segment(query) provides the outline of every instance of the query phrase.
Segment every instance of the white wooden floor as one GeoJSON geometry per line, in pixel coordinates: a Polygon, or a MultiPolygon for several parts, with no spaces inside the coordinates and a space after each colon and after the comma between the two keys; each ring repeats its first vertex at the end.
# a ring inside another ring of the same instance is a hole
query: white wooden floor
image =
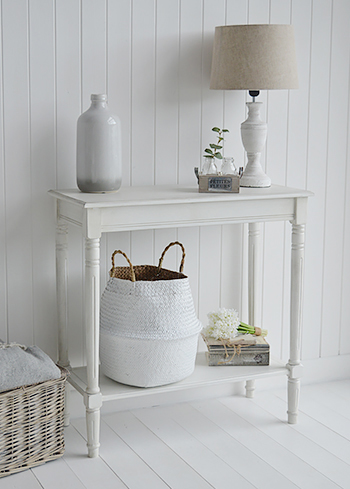
{"type": "Polygon", "coordinates": [[[102,421],[100,458],[88,459],[85,454],[85,419],[73,420],[72,425],[66,429],[66,453],[61,459],[24,472],[0,479],[0,489],[39,489],[78,489],[82,488],[95,489],[151,489],[170,488],[174,489],[237,488],[282,489],[297,488],[314,489],[350,488],[350,380],[307,386],[302,387],[300,422],[296,425],[289,425],[285,422],[286,414],[285,392],[257,391],[253,400],[238,396],[213,400],[134,410],[104,416],[102,421]]]}

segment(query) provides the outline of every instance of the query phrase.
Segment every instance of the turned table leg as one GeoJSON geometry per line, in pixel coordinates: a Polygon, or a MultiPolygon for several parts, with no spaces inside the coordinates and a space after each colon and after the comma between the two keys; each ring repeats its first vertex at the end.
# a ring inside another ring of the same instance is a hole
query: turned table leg
{"type": "MultiPolygon", "coordinates": [[[[68,354],[68,324],[67,301],[68,262],[68,224],[58,217],[56,231],[56,284],[57,304],[58,326],[58,365],[67,369],[70,370],[70,366],[68,354]]],[[[64,426],[68,426],[70,421],[69,410],[69,401],[70,387],[68,383],[66,383],[65,394],[64,426]]]]}
{"type": "Polygon", "coordinates": [[[99,386],[99,322],[100,300],[100,238],[85,238],[85,282],[84,305],[84,322],[86,338],[87,362],[87,386],[84,398],[86,410],[88,457],[97,457],[99,453],[100,419],[100,410],[102,403],[102,398],[99,386]]]}
{"type": "Polygon", "coordinates": [[[302,307],[303,289],[304,253],[305,224],[292,224],[291,262],[291,300],[290,323],[290,357],[287,366],[289,370],[288,379],[288,422],[294,425],[297,421],[300,389],[300,378],[302,374],[302,366],[300,362],[301,338],[302,307]]]}
{"type": "MultiPolygon", "coordinates": [[[[249,223],[248,228],[248,317],[249,325],[261,327],[261,291],[260,268],[261,263],[260,254],[260,223],[249,223]]],[[[247,380],[245,385],[246,391],[246,397],[250,398],[254,398],[255,380],[247,380]]]]}

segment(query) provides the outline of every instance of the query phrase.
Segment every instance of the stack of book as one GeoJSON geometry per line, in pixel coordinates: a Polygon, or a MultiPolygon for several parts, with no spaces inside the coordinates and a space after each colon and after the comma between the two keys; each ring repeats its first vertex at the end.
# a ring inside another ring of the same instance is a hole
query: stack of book
{"type": "Polygon", "coordinates": [[[248,335],[240,335],[232,339],[218,340],[202,335],[208,349],[206,353],[209,366],[218,366],[222,365],[233,366],[246,366],[269,365],[270,355],[270,346],[262,336],[248,335]]]}

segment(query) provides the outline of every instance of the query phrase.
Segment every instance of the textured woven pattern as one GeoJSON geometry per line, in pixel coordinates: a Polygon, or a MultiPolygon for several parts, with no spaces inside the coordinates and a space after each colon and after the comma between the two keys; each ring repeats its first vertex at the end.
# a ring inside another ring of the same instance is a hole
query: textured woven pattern
{"type": "Polygon", "coordinates": [[[57,458],[63,455],[64,451],[63,421],[65,383],[67,375],[66,371],[62,369],[62,374],[60,379],[46,381],[41,383],[14,389],[0,394],[0,477],[27,469],[57,458]]]}
{"type": "Polygon", "coordinates": [[[188,278],[178,280],[147,282],[143,281],[137,282],[132,282],[110,277],[101,299],[101,330],[115,336],[144,339],[173,339],[186,337],[200,332],[202,328],[196,316],[188,278]]]}
{"type": "MultiPolygon", "coordinates": [[[[138,265],[133,267],[136,281],[145,281],[168,280],[172,280],[187,277],[183,273],[169,270],[164,268],[158,269],[158,267],[151,265],[138,265]]],[[[126,280],[131,280],[131,272],[130,267],[116,267],[110,271],[110,276],[113,277],[126,280]]]]}
{"type": "Polygon", "coordinates": [[[163,251],[159,259],[159,262],[157,267],[150,265],[139,265],[134,267],[126,254],[120,250],[116,250],[112,255],[112,268],[110,271],[110,276],[116,278],[134,281],[142,281],[169,280],[181,278],[187,278],[183,273],[185,258],[185,249],[181,242],[176,241],[170,243],[163,251]],[[182,250],[182,256],[179,269],[179,272],[172,271],[162,268],[164,257],[168,250],[177,244],[182,250]],[[129,265],[129,267],[115,267],[115,255],[120,254],[125,258],[129,265]]]}
{"type": "Polygon", "coordinates": [[[109,280],[101,298],[100,319],[100,349],[101,369],[108,377],[126,384],[144,387],[160,385],[174,382],[186,377],[193,371],[197,347],[198,336],[202,327],[196,315],[188,278],[182,272],[184,264],[185,252],[183,245],[177,241],[167,246],[160,257],[158,267],[146,265],[134,267],[123,251],[117,249],[112,256],[112,268],[109,280]],[[182,248],[182,258],[179,272],[174,272],[162,268],[163,258],[168,249],[175,244],[182,248]],[[117,253],[123,254],[130,267],[115,267],[114,258],[117,253]]]}
{"type": "Polygon", "coordinates": [[[112,379],[121,383],[142,387],[154,387],[179,381],[190,375],[194,369],[198,338],[198,334],[182,339],[167,341],[163,341],[145,340],[115,337],[104,332],[101,336],[100,352],[104,360],[101,367],[104,374],[112,379]]]}

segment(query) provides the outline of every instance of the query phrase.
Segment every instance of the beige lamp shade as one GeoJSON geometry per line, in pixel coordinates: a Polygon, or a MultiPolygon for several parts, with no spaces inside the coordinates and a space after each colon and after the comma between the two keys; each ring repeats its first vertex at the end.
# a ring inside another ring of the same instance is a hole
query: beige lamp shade
{"type": "Polygon", "coordinates": [[[293,26],[289,25],[243,25],[221,26],[215,28],[210,87],[211,89],[232,90],[294,89],[298,87],[297,64],[296,59],[293,26]]]}

